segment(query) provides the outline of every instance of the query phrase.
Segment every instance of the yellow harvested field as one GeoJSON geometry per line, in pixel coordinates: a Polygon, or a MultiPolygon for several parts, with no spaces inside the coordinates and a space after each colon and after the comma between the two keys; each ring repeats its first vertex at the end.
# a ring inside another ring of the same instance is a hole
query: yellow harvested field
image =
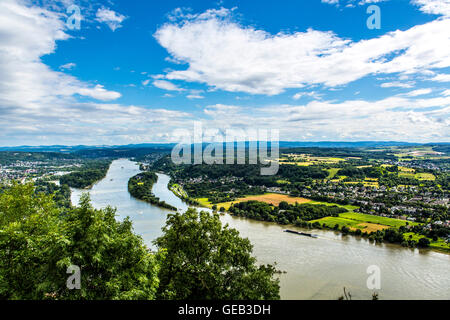
{"type": "Polygon", "coordinates": [[[232,204],[242,202],[254,200],[271,204],[278,206],[280,202],[284,201],[290,204],[301,203],[307,203],[312,201],[306,198],[298,197],[292,197],[287,195],[274,193],[268,193],[263,195],[258,195],[248,196],[234,200],[235,201],[225,202],[216,204],[218,208],[224,207],[227,211],[232,204]]]}
{"type": "Polygon", "coordinates": [[[374,232],[385,229],[387,229],[390,227],[382,225],[371,223],[361,223],[356,226],[359,228],[351,227],[349,228],[352,230],[361,229],[362,232],[366,231],[367,233],[374,232]]]}

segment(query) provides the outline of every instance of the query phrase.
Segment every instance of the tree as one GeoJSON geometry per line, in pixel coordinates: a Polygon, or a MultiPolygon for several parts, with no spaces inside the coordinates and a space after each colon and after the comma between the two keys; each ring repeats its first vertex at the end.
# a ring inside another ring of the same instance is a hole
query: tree
{"type": "Polygon", "coordinates": [[[421,247],[425,247],[423,248],[429,247],[430,243],[430,240],[428,238],[424,237],[422,238],[420,238],[418,242],[418,246],[421,247]]]}
{"type": "Polygon", "coordinates": [[[222,225],[218,215],[203,211],[199,212],[191,208],[183,214],[177,213],[169,215],[161,237],[155,240],[155,244],[167,254],[159,271],[160,285],[157,298],[169,299],[279,299],[279,280],[274,278],[277,269],[270,265],[257,266],[255,258],[251,256],[252,246],[249,240],[240,237],[237,230],[222,225]]]}
{"type": "Polygon", "coordinates": [[[35,192],[32,184],[22,185],[15,184],[0,194],[0,299],[154,299],[158,283],[157,276],[160,256],[150,253],[140,237],[133,233],[131,223],[127,218],[122,222],[115,221],[115,210],[108,208],[101,210],[92,209],[88,195],[83,195],[80,202],[80,207],[63,210],[55,204],[51,196],[35,192]],[[71,264],[81,268],[81,290],[69,290],[66,285],[67,269],[71,264]]]}

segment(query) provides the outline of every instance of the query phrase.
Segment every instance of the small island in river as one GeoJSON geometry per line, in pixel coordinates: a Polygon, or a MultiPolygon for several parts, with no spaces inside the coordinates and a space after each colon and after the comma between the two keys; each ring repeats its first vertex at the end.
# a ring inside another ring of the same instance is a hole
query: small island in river
{"type": "Polygon", "coordinates": [[[153,172],[142,172],[130,178],[128,182],[128,190],[130,194],[134,197],[138,199],[160,207],[175,211],[177,210],[177,208],[161,200],[153,194],[152,189],[153,185],[157,182],[158,176],[153,172]]]}

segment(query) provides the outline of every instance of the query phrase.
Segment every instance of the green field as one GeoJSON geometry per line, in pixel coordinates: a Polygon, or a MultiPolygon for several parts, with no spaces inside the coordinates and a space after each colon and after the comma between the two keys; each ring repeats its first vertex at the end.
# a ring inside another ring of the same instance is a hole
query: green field
{"type": "Polygon", "coordinates": [[[425,180],[434,181],[436,178],[433,174],[429,173],[416,173],[415,176],[416,179],[421,180],[425,180]]]}
{"type": "MultiPolygon", "coordinates": [[[[433,240],[429,238],[430,242],[430,247],[433,248],[440,250],[446,251],[450,251],[450,244],[445,242],[444,240],[440,238],[436,241],[433,241],[433,240]]],[[[407,240],[413,240],[417,242],[420,241],[418,240],[425,237],[425,236],[411,232],[407,233],[404,233],[404,239],[407,240]]]]}
{"type": "Polygon", "coordinates": [[[384,225],[372,223],[365,222],[356,220],[339,217],[326,217],[321,219],[310,221],[313,223],[318,221],[321,225],[325,224],[328,228],[334,228],[336,224],[341,228],[345,226],[353,230],[358,229],[362,231],[366,231],[368,233],[389,228],[389,227],[384,225]]]}
{"type": "Polygon", "coordinates": [[[341,168],[329,168],[331,169],[327,169],[325,170],[329,173],[327,179],[333,179],[337,173],[340,169],[341,168]]]}
{"type": "Polygon", "coordinates": [[[187,198],[187,194],[181,186],[177,184],[173,184],[170,188],[170,189],[174,194],[180,198],[184,199],[187,198]]]}
{"type": "MultiPolygon", "coordinates": [[[[351,211],[352,212],[343,213],[336,217],[326,217],[319,219],[311,221],[313,223],[318,222],[322,225],[324,224],[332,229],[337,223],[341,229],[343,225],[352,229],[360,229],[363,231],[367,231],[368,233],[392,227],[398,228],[405,225],[407,221],[396,219],[372,215],[358,213],[351,211]]],[[[419,223],[411,222],[407,222],[412,225],[416,225],[419,223]]]]}
{"type": "Polygon", "coordinates": [[[352,212],[354,212],[352,211],[360,207],[357,206],[351,205],[343,205],[335,203],[324,202],[318,201],[310,201],[309,204],[318,204],[330,206],[336,206],[345,208],[350,211],[352,212]]]}
{"type": "Polygon", "coordinates": [[[401,226],[405,226],[407,221],[409,225],[419,225],[419,223],[408,221],[397,219],[379,216],[359,213],[351,212],[346,212],[348,213],[343,213],[339,215],[340,217],[364,222],[379,224],[391,227],[393,227],[397,228],[401,226]]]}

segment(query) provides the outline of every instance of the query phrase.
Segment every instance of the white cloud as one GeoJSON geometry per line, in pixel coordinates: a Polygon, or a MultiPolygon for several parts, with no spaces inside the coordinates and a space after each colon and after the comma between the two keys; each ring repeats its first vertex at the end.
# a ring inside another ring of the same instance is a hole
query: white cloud
{"type": "Polygon", "coordinates": [[[420,10],[426,13],[439,15],[450,16],[450,0],[412,0],[412,3],[418,6],[420,10]]]}
{"type": "Polygon", "coordinates": [[[423,88],[425,89],[418,89],[407,93],[406,95],[412,97],[423,95],[424,95],[428,94],[432,92],[432,90],[428,88],[423,88]]]}
{"type": "Polygon", "coordinates": [[[65,33],[65,25],[58,14],[38,7],[28,7],[19,2],[12,0],[1,0],[0,5],[0,75],[0,108],[21,108],[32,109],[44,108],[48,105],[61,103],[62,99],[68,99],[77,94],[83,95],[103,100],[120,98],[120,93],[106,90],[100,85],[94,87],[62,72],[53,71],[46,65],[41,62],[40,57],[54,52],[56,47],[56,41],[69,39],[69,35],[65,33]]]}
{"type": "Polygon", "coordinates": [[[186,90],[177,86],[171,82],[164,80],[155,80],[154,82],[153,80],[153,85],[158,88],[165,90],[174,91],[184,91],[186,90]]]}
{"type": "Polygon", "coordinates": [[[111,30],[114,31],[119,28],[122,27],[122,23],[127,17],[112,10],[107,8],[100,8],[96,13],[96,20],[102,23],[106,23],[111,30]]]}
{"type": "Polygon", "coordinates": [[[188,99],[202,99],[204,98],[203,94],[202,96],[203,90],[198,90],[192,89],[191,91],[190,89],[190,93],[186,96],[188,99]]]}
{"type": "Polygon", "coordinates": [[[446,96],[450,96],[450,89],[448,89],[444,91],[443,90],[442,95],[446,96]]]}
{"type": "Polygon", "coordinates": [[[65,32],[65,22],[60,15],[39,7],[25,5],[21,2],[10,0],[0,0],[0,125],[1,129],[0,144],[4,145],[31,144],[53,144],[57,143],[78,144],[82,143],[91,144],[114,144],[149,141],[155,141],[155,137],[163,131],[169,131],[173,128],[180,127],[193,118],[189,113],[161,108],[147,108],[139,106],[130,106],[100,102],[117,99],[121,96],[119,92],[107,90],[102,84],[92,85],[60,71],[54,71],[41,61],[41,56],[53,54],[56,49],[56,41],[63,41],[69,39],[69,35],[65,32]],[[78,95],[101,101],[99,102],[79,102],[78,95]]]}
{"type": "Polygon", "coordinates": [[[439,74],[437,75],[431,79],[428,79],[432,81],[443,82],[450,82],[450,74],[439,74]]]}
{"type": "Polygon", "coordinates": [[[413,86],[414,85],[410,83],[398,82],[385,82],[387,83],[382,83],[380,86],[383,88],[390,88],[394,87],[403,88],[412,88],[413,86]]]}
{"type": "Polygon", "coordinates": [[[349,100],[338,103],[327,101],[312,101],[303,105],[269,105],[263,108],[220,105],[209,106],[203,111],[212,118],[204,122],[208,127],[224,129],[232,127],[239,128],[279,129],[281,140],[326,140],[339,141],[378,140],[393,140],[425,142],[430,141],[446,141],[450,138],[449,125],[450,97],[446,97],[423,99],[400,97],[395,97],[369,102],[362,100],[349,100]]]}
{"type": "Polygon", "coordinates": [[[147,86],[150,81],[149,79],[142,81],[142,85],[147,86]]]}
{"type": "Polygon", "coordinates": [[[376,38],[354,42],[347,39],[340,38],[331,32],[318,31],[310,29],[304,32],[270,34],[265,31],[240,25],[231,19],[231,10],[226,17],[222,9],[220,16],[210,12],[200,15],[191,15],[180,22],[167,23],[157,30],[154,36],[161,45],[168,50],[171,58],[188,64],[188,68],[168,72],[165,79],[204,83],[214,88],[234,92],[273,95],[278,94],[289,88],[300,88],[306,85],[324,85],[330,87],[340,86],[373,74],[421,74],[431,68],[436,69],[450,67],[450,39],[447,34],[450,27],[450,19],[440,19],[402,31],[398,30],[376,38]]]}
{"type": "Polygon", "coordinates": [[[121,94],[117,92],[111,91],[106,90],[102,85],[97,85],[93,88],[80,88],[77,93],[81,94],[82,95],[91,97],[95,99],[104,101],[113,100],[117,99],[121,97],[121,94]]]}
{"type": "Polygon", "coordinates": [[[342,1],[336,0],[321,0],[322,3],[324,3],[338,6],[343,5],[344,5],[347,7],[353,7],[355,6],[355,2],[360,6],[387,1],[389,0],[362,0],[358,1],[354,0],[340,0],[342,1]]]}
{"type": "Polygon", "coordinates": [[[190,94],[186,96],[186,98],[191,99],[202,99],[205,97],[197,94],[190,94]]]}
{"type": "Polygon", "coordinates": [[[226,105],[221,104],[217,104],[215,105],[211,105],[207,106],[204,110],[204,113],[209,116],[216,117],[218,117],[224,119],[223,117],[228,115],[229,116],[234,116],[237,112],[242,110],[242,108],[238,106],[226,105]]]}
{"type": "Polygon", "coordinates": [[[292,98],[295,100],[297,100],[304,96],[307,96],[312,97],[316,99],[320,99],[321,97],[321,95],[314,91],[310,91],[312,92],[299,92],[295,94],[294,94],[292,98]]]}
{"type": "Polygon", "coordinates": [[[70,70],[76,67],[76,64],[74,63],[69,63],[62,65],[58,68],[61,70],[70,70]]]}

